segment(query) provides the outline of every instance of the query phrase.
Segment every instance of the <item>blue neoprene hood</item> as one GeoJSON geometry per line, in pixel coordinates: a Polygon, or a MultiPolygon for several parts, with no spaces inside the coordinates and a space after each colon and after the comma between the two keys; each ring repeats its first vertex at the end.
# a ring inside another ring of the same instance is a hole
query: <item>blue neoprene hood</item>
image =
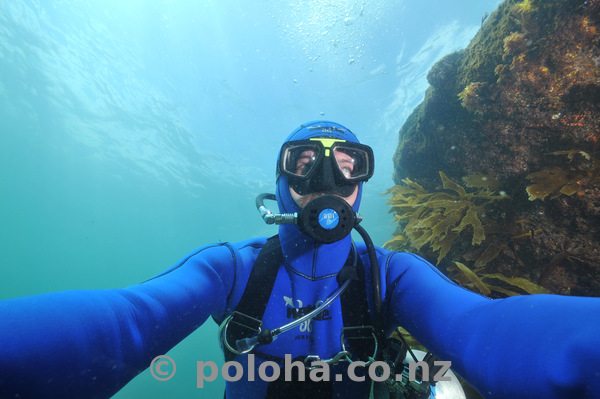
{"type": "MultiPolygon", "coordinates": [[[[351,245],[351,235],[349,234],[341,240],[330,244],[319,243],[304,235],[296,224],[281,224],[279,228],[279,236],[286,263],[296,271],[314,278],[318,278],[329,273],[337,273],[345,261],[349,253],[351,245]]],[[[339,124],[328,121],[314,121],[302,125],[289,135],[285,142],[307,139],[317,137],[327,137],[341,139],[351,142],[360,143],[355,135],[347,128],[339,124]]],[[[300,212],[300,210],[290,194],[288,178],[282,174],[278,178],[276,184],[276,195],[280,213],[286,213],[300,212]]],[[[362,193],[362,181],[359,185],[357,198],[353,206],[354,211],[358,211],[362,193]]]]}

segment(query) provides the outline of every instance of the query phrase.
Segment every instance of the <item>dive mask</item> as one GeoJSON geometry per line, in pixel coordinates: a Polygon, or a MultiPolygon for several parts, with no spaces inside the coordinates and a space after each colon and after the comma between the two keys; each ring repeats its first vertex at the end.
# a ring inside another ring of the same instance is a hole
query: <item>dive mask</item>
{"type": "Polygon", "coordinates": [[[312,193],[325,193],[348,197],[353,193],[357,183],[366,181],[373,176],[374,168],[374,162],[373,151],[369,146],[339,139],[327,138],[311,138],[311,139],[286,142],[282,147],[277,168],[277,173],[288,176],[290,187],[300,195],[306,195],[312,193]]]}

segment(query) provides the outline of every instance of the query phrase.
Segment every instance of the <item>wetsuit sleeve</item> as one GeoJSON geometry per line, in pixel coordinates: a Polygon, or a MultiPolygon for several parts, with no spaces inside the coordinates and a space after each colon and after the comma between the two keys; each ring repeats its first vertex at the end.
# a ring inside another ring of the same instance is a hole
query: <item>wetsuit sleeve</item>
{"type": "Polygon", "coordinates": [[[386,317],[390,326],[403,326],[425,346],[443,360],[450,360],[454,369],[487,398],[596,398],[600,396],[600,302],[600,298],[571,297],[555,295],[526,295],[492,300],[471,292],[454,284],[429,263],[415,255],[403,253],[394,253],[386,259],[386,317]]]}
{"type": "Polygon", "coordinates": [[[0,397],[40,398],[44,397],[67,398],[108,398],[148,366],[154,357],[164,354],[203,323],[211,313],[222,312],[226,305],[226,299],[233,283],[235,264],[234,250],[225,244],[200,249],[163,274],[141,284],[123,289],[67,291],[0,301],[0,397]]]}

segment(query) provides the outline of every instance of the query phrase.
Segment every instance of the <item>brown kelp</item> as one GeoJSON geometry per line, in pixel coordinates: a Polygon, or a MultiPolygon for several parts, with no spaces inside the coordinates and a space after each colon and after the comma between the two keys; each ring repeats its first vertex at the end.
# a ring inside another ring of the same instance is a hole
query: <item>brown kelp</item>
{"type": "Polygon", "coordinates": [[[419,184],[408,179],[403,180],[404,185],[394,186],[386,192],[390,195],[388,202],[398,224],[398,234],[383,246],[393,250],[403,250],[421,253],[429,251],[438,252],[437,261],[438,265],[449,254],[464,261],[455,261],[447,270],[455,280],[464,286],[489,296],[493,292],[496,297],[526,293],[549,293],[546,289],[526,279],[518,277],[509,277],[502,274],[485,272],[485,266],[508,246],[507,235],[517,239],[534,236],[535,231],[525,226],[525,220],[516,221],[512,226],[500,226],[494,218],[488,217],[487,213],[504,208],[503,202],[511,200],[499,187],[496,179],[479,173],[467,176],[463,179],[465,186],[457,184],[440,171],[439,173],[444,191],[429,192],[419,184]],[[462,262],[473,263],[473,271],[462,262]]]}

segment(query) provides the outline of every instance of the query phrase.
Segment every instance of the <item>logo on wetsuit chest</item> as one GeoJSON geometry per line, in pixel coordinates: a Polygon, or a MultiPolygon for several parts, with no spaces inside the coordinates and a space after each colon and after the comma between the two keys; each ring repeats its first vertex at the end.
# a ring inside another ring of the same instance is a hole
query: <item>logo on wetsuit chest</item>
{"type": "MultiPolygon", "coordinates": [[[[319,306],[322,301],[318,301],[316,305],[311,305],[303,306],[303,302],[300,300],[296,300],[298,307],[294,306],[294,300],[290,297],[284,296],[285,305],[287,310],[286,318],[295,320],[309,313],[319,306]]],[[[329,309],[325,309],[312,319],[306,321],[299,326],[301,332],[312,332],[312,326],[311,322],[314,320],[320,321],[325,320],[332,320],[329,309]]]]}

